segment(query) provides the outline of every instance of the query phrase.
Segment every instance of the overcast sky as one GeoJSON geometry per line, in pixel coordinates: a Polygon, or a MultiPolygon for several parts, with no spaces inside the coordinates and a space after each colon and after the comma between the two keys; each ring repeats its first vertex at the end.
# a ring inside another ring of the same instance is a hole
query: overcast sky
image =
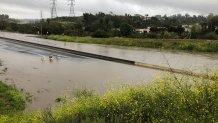
{"type": "MultiPolygon", "coordinates": [[[[112,12],[115,14],[123,14],[127,13],[132,14],[139,14],[143,15],[147,14],[151,15],[155,15],[157,14],[162,15],[166,14],[169,15],[181,13],[182,14],[188,13],[193,14],[206,15],[210,13],[218,14],[218,0],[76,0],[76,4],[75,9],[76,15],[81,15],[85,12],[92,13],[103,12],[108,13],[112,12]]],[[[40,18],[40,10],[44,11],[43,12],[43,17],[46,18],[50,17],[50,10],[51,4],[50,0],[0,0],[0,14],[9,14],[11,18],[40,18]]],[[[69,11],[68,0],[57,0],[57,12],[58,16],[69,16],[69,11]]]]}

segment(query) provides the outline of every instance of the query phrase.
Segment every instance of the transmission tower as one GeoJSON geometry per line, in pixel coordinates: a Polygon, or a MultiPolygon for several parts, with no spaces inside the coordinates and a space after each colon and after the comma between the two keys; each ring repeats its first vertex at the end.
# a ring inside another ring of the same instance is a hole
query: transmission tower
{"type": "Polygon", "coordinates": [[[56,10],[57,4],[57,0],[51,0],[51,18],[56,18],[57,16],[57,8],[56,10]]]}
{"type": "Polygon", "coordinates": [[[75,5],[75,0],[68,0],[69,2],[70,8],[70,12],[69,16],[72,17],[76,16],[75,15],[75,9],[74,11],[75,7],[74,9],[75,5]]]}

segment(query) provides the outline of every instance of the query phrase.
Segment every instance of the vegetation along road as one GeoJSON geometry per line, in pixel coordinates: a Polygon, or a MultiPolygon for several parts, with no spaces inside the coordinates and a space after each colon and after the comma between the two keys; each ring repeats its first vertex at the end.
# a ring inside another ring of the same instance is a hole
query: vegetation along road
{"type": "Polygon", "coordinates": [[[172,39],[142,39],[122,38],[98,38],[78,37],[65,36],[57,35],[51,35],[49,36],[44,36],[43,38],[55,40],[60,41],[72,42],[83,43],[103,44],[108,45],[127,46],[135,47],[152,48],[166,49],[183,50],[191,51],[208,52],[218,52],[218,41],[208,40],[192,40],[172,39]]]}

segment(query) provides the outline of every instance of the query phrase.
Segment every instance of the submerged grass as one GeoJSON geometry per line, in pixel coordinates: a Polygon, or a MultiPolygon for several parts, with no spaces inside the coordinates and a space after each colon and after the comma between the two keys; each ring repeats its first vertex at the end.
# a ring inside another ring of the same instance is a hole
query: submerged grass
{"type": "MultiPolygon", "coordinates": [[[[76,97],[67,102],[61,104],[57,107],[45,112],[38,112],[31,114],[16,114],[9,116],[5,115],[0,117],[0,121],[4,123],[26,123],[33,122],[38,123],[42,122],[47,123],[116,123],[158,123],[162,122],[183,123],[199,123],[203,122],[214,123],[218,122],[218,77],[214,77],[215,79],[211,80],[189,77],[185,77],[177,78],[173,76],[168,76],[161,78],[157,79],[149,85],[129,86],[124,86],[118,89],[113,89],[107,92],[104,96],[100,96],[96,95],[84,90],[78,93],[76,97]]],[[[213,74],[214,76],[218,76],[217,74],[213,74]]]]}
{"type": "Polygon", "coordinates": [[[25,108],[25,98],[22,94],[12,87],[6,85],[0,81],[0,114],[8,114],[20,111],[23,111],[25,108]]]}
{"type": "Polygon", "coordinates": [[[218,52],[218,41],[198,40],[194,40],[172,39],[168,39],[164,40],[160,39],[142,39],[124,38],[98,38],[80,37],[75,37],[56,35],[51,35],[49,36],[44,36],[43,38],[55,40],[60,41],[72,42],[83,43],[102,44],[108,45],[127,46],[139,47],[148,48],[157,48],[166,49],[185,50],[189,51],[208,52],[218,52]]]}

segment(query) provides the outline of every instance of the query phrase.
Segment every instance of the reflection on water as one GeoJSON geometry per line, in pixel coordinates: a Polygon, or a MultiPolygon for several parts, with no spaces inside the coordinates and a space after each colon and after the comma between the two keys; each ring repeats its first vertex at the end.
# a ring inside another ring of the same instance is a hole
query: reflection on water
{"type": "Polygon", "coordinates": [[[0,58],[3,62],[4,67],[8,67],[8,71],[4,74],[0,76],[0,80],[2,80],[8,84],[15,85],[18,89],[22,89],[26,92],[30,92],[33,96],[33,102],[27,106],[27,111],[31,110],[35,110],[41,108],[45,108],[51,105],[53,105],[56,98],[65,94],[70,90],[81,88],[86,88],[91,90],[95,90],[101,94],[112,86],[124,84],[128,84],[147,83],[151,81],[154,77],[162,73],[159,71],[137,67],[116,63],[87,58],[77,56],[73,57],[69,57],[58,54],[54,54],[50,52],[20,46],[16,45],[12,45],[4,42],[0,42],[0,58]],[[52,62],[48,59],[50,55],[59,57],[59,59],[55,59],[54,58],[52,62]],[[42,62],[42,57],[45,59],[42,62]]]}

